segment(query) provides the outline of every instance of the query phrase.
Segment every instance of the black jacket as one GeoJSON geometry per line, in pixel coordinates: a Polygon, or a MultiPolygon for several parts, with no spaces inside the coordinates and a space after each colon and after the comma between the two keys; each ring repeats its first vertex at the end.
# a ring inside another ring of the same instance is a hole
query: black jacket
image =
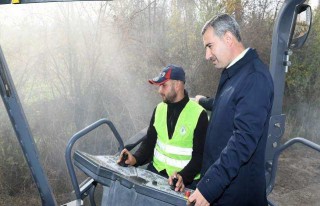
{"type": "Polygon", "coordinates": [[[213,205],[252,206],[267,206],[266,195],[265,170],[265,151],[268,129],[268,125],[273,102],[273,82],[267,66],[260,60],[255,50],[249,49],[243,58],[227,69],[223,70],[215,99],[213,104],[209,127],[207,132],[203,159],[202,178],[197,186],[202,195],[213,205]]]}

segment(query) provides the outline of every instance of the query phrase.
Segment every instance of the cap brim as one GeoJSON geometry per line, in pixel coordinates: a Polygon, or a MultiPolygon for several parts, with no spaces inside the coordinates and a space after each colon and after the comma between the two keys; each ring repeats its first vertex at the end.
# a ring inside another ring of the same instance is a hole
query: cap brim
{"type": "Polygon", "coordinates": [[[161,78],[157,81],[152,80],[154,79],[149,79],[148,81],[150,84],[161,85],[168,81],[170,79],[161,78]]]}

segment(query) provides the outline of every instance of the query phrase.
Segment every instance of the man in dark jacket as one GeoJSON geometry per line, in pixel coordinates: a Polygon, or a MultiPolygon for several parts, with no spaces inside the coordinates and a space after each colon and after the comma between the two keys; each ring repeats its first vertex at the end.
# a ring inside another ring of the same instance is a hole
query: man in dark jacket
{"type": "Polygon", "coordinates": [[[189,99],[188,95],[184,88],[185,80],[185,74],[182,68],[174,65],[169,65],[163,69],[159,76],[148,81],[151,83],[159,86],[159,93],[164,101],[158,104],[153,113],[147,133],[147,138],[141,144],[138,150],[132,155],[129,151],[125,149],[121,152],[119,162],[124,152],[129,156],[125,163],[131,165],[138,166],[150,163],[147,169],[151,171],[159,174],[165,177],[169,177],[169,184],[172,184],[173,177],[178,179],[175,190],[183,191],[185,186],[192,188],[194,181],[199,179],[202,162],[205,138],[208,121],[207,115],[204,109],[195,102],[189,99]]]}
{"type": "Polygon", "coordinates": [[[267,66],[260,60],[255,50],[250,48],[245,49],[241,41],[239,25],[233,18],[226,14],[222,14],[215,17],[206,23],[202,31],[204,45],[206,52],[206,59],[212,61],[215,67],[222,70],[220,81],[218,87],[212,106],[212,111],[209,125],[206,136],[205,147],[203,157],[203,166],[201,172],[202,177],[198,184],[195,192],[189,197],[189,201],[194,202],[196,206],[214,205],[225,206],[267,206],[264,161],[269,119],[273,102],[273,82],[267,66]]]}

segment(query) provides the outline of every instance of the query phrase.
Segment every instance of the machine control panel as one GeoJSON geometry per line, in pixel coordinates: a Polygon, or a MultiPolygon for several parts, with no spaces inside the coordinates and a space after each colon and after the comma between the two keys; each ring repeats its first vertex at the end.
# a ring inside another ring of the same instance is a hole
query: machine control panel
{"type": "Polygon", "coordinates": [[[150,196],[155,196],[166,201],[174,200],[172,204],[175,205],[189,205],[187,199],[193,191],[193,190],[187,188],[182,192],[173,191],[175,190],[168,183],[168,179],[157,174],[142,168],[134,167],[130,165],[122,166],[117,163],[119,156],[115,155],[92,155],[84,152],[76,151],[74,155],[75,165],[77,166],[86,173],[104,185],[108,185],[108,179],[111,179],[113,181],[117,180],[121,182],[128,187],[133,188],[138,192],[144,193],[150,196]],[[177,202],[181,202],[181,204],[177,204],[177,202]]]}

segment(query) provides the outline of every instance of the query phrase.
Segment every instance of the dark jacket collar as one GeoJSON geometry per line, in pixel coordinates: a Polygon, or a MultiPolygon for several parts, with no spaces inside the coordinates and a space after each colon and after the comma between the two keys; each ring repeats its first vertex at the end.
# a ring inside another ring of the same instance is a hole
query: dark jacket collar
{"type": "Polygon", "coordinates": [[[258,58],[258,55],[255,49],[250,48],[246,53],[243,58],[242,58],[233,65],[227,69],[224,69],[222,73],[226,73],[224,74],[228,76],[228,80],[229,79],[233,76],[240,71],[243,66],[244,65],[251,61],[252,61],[252,59],[258,58]]]}

